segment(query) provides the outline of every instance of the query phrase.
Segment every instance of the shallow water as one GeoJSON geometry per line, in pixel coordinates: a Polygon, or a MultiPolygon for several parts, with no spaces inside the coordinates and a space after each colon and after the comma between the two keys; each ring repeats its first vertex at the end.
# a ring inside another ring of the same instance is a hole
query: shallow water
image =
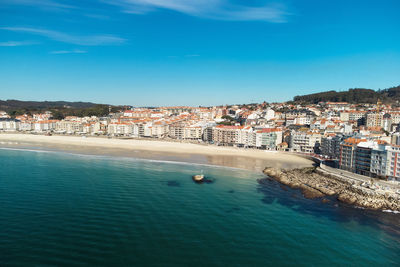
{"type": "Polygon", "coordinates": [[[325,205],[319,200],[304,199],[299,191],[283,187],[258,173],[227,168],[192,164],[183,164],[112,157],[87,156],[64,153],[39,153],[34,151],[0,150],[0,265],[67,265],[130,266],[134,265],[173,266],[212,266],[321,265],[397,265],[400,261],[399,214],[367,211],[341,205],[333,200],[325,205]],[[190,176],[201,171],[215,182],[208,184],[195,184],[190,176]]]}

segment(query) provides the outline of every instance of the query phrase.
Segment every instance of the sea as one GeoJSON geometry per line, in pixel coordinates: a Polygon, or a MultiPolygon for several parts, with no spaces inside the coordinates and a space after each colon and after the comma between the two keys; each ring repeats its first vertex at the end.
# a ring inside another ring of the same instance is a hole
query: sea
{"type": "Polygon", "coordinates": [[[400,214],[366,210],[341,204],[333,198],[324,200],[303,198],[301,192],[283,186],[260,173],[231,168],[207,165],[132,158],[84,155],[53,151],[1,148],[0,153],[0,266],[400,266],[400,214]],[[207,181],[201,184],[193,183],[191,175],[204,172],[207,181]]]}

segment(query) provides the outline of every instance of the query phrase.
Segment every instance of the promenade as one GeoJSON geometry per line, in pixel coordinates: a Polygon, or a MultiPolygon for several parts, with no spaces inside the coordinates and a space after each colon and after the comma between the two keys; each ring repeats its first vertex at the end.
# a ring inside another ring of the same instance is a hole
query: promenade
{"type": "Polygon", "coordinates": [[[380,185],[378,186],[382,188],[380,189],[386,190],[388,189],[393,191],[400,190],[400,182],[392,181],[386,181],[379,179],[361,175],[340,169],[330,167],[326,165],[321,163],[318,169],[327,174],[346,179],[351,181],[355,183],[365,183],[363,182],[369,183],[373,180],[375,185],[380,185]]]}

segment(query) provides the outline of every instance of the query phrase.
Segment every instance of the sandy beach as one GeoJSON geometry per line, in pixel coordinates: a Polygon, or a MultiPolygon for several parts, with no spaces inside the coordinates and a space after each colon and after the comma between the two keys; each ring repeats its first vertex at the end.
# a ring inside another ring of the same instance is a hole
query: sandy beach
{"type": "Polygon", "coordinates": [[[118,139],[113,139],[94,137],[62,136],[50,136],[26,134],[14,134],[2,133],[0,136],[0,147],[31,149],[44,149],[57,150],[76,153],[130,157],[134,157],[148,159],[165,160],[198,163],[231,167],[259,171],[263,170],[267,166],[282,168],[296,168],[307,167],[313,165],[311,161],[296,155],[285,152],[270,151],[227,147],[220,147],[212,145],[195,144],[154,140],[118,139]]]}

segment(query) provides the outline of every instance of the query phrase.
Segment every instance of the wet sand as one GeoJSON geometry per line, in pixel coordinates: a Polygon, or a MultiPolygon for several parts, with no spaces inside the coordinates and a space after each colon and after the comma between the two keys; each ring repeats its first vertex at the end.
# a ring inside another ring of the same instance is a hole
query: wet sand
{"type": "Polygon", "coordinates": [[[261,171],[267,166],[278,168],[285,168],[289,169],[307,167],[312,166],[312,161],[286,152],[267,151],[261,150],[226,147],[220,147],[213,145],[209,145],[151,140],[125,139],[110,139],[102,137],[53,136],[49,136],[26,134],[8,134],[2,133],[0,136],[0,147],[7,148],[34,149],[62,151],[83,154],[112,156],[129,157],[158,160],[207,164],[245,169],[256,171],[261,171]]]}

